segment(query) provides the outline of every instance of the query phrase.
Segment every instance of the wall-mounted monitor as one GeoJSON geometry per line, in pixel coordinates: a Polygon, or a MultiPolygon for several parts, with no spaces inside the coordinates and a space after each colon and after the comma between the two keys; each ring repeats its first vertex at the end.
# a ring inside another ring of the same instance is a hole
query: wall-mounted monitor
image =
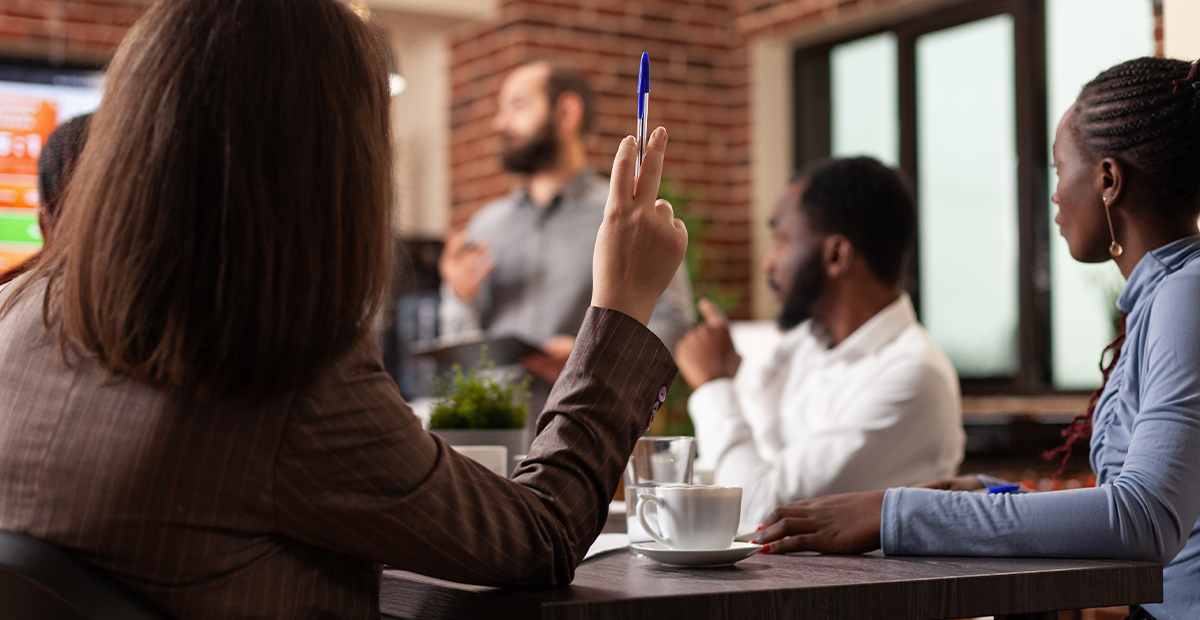
{"type": "Polygon", "coordinates": [[[0,60],[0,273],[14,266],[40,249],[42,241],[37,224],[38,195],[37,162],[48,137],[57,126],[76,116],[94,111],[98,106],[103,92],[103,74],[97,71],[78,70],[8,64],[0,60]]]}

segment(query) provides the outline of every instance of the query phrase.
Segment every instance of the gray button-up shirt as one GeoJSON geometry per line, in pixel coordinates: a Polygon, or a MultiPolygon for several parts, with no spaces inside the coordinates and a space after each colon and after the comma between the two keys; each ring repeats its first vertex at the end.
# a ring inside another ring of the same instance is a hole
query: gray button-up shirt
{"type": "MultiPolygon", "coordinates": [[[[608,181],[589,170],[572,179],[546,207],[535,205],[524,186],[482,208],[466,226],[469,239],[487,241],[495,267],[485,282],[478,298],[469,304],[456,297],[448,284],[442,286],[441,333],[445,336],[483,330],[491,336],[515,335],[537,345],[559,334],[576,336],[592,297],[592,257],[609,190],[608,181]]],[[[671,349],[695,322],[691,288],[685,266],[681,267],[657,305],[648,327],[671,349]]]]}

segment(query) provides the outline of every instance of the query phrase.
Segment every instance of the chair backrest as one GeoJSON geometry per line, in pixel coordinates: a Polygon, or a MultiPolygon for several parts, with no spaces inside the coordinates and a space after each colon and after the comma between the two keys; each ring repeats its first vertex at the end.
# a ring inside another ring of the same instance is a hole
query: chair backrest
{"type": "Polygon", "coordinates": [[[0,530],[0,608],[5,618],[21,618],[27,620],[169,620],[169,616],[162,613],[117,580],[56,546],[22,534],[0,530]]]}

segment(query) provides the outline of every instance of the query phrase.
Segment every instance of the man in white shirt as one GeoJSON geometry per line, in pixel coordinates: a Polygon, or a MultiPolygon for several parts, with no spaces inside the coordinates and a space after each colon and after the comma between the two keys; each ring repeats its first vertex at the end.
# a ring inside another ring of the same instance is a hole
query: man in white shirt
{"type": "Polygon", "coordinates": [[[915,233],[915,206],[907,185],[898,173],[867,157],[820,162],[798,173],[776,207],[771,223],[773,244],[763,266],[773,289],[784,303],[778,323],[784,332],[775,351],[742,359],[735,350],[726,319],[707,299],[700,303],[705,322],[682,339],[675,352],[680,372],[695,391],[688,402],[698,446],[697,468],[713,469],[714,483],[743,486],[742,527],[754,527],[775,508],[797,500],[838,493],[883,489],[954,475],[963,456],[960,387],[953,367],[919,323],[901,284],[906,255],[915,233]]]}

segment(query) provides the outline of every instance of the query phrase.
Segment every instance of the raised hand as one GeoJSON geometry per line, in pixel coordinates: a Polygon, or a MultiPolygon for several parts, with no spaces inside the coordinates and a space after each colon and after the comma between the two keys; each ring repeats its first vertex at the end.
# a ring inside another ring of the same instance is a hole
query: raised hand
{"type": "Polygon", "coordinates": [[[466,302],[473,302],[478,296],[483,282],[490,274],[496,265],[490,256],[488,245],[483,241],[470,242],[465,233],[461,232],[448,237],[443,254],[439,262],[439,271],[443,280],[448,283],[456,296],[466,302]]]}
{"type": "Polygon", "coordinates": [[[681,374],[692,389],[719,378],[733,377],[739,368],[741,360],[735,349],[730,335],[728,318],[714,303],[707,299],[701,299],[698,306],[704,322],[689,332],[678,344],[675,351],[676,362],[681,374]]]}
{"type": "Polygon", "coordinates": [[[762,553],[784,553],[802,551],[847,554],[868,552],[880,548],[881,519],[884,491],[842,494],[795,502],[773,511],[763,523],[754,542],[766,545],[762,553]]]}
{"type": "Polygon", "coordinates": [[[619,311],[632,317],[644,325],[648,323],[658,300],[671,280],[683,259],[688,239],[686,228],[680,219],[674,218],[673,209],[669,202],[656,199],[660,183],[667,141],[667,131],[660,126],[651,134],[639,176],[634,174],[637,145],[635,138],[629,136],[621,142],[614,161],[609,194],[603,221],[598,233],[593,260],[593,288],[592,305],[619,311]]]}

